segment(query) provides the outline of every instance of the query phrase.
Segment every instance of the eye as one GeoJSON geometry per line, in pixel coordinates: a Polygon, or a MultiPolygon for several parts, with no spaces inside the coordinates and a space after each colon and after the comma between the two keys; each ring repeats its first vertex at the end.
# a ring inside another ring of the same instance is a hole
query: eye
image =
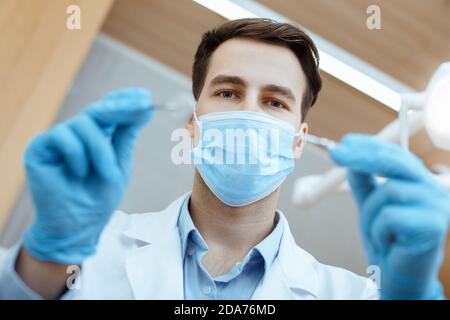
{"type": "Polygon", "coordinates": [[[283,108],[287,109],[286,105],[281,102],[277,100],[271,99],[272,100],[268,100],[267,104],[270,105],[268,106],[274,109],[283,109],[283,108]]]}
{"type": "Polygon", "coordinates": [[[216,95],[217,95],[223,98],[228,99],[232,99],[237,97],[237,96],[233,91],[229,90],[221,90],[223,91],[219,91],[216,95]]]}

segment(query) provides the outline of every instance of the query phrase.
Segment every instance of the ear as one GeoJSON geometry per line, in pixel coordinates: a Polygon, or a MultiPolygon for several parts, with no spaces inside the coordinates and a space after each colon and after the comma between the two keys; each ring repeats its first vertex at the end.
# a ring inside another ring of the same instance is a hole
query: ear
{"type": "Polygon", "coordinates": [[[188,131],[191,137],[191,139],[194,135],[194,117],[192,113],[188,118],[185,123],[185,127],[188,131]]]}
{"type": "Polygon", "coordinates": [[[194,116],[193,114],[186,120],[185,127],[189,133],[190,136],[193,140],[193,146],[197,146],[200,134],[199,133],[199,127],[197,124],[197,123],[194,118],[194,116]]]}
{"type": "Polygon", "coordinates": [[[301,157],[304,147],[306,143],[306,137],[308,133],[308,124],[305,122],[303,122],[300,127],[300,131],[303,133],[301,135],[295,138],[294,143],[294,159],[298,159],[301,157]]]}

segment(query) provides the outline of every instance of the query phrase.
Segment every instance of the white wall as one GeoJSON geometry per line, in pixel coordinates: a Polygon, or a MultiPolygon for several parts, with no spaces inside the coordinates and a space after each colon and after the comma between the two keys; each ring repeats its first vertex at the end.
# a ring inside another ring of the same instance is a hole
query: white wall
{"type": "MultiPolygon", "coordinates": [[[[297,163],[294,173],[290,175],[283,186],[280,207],[287,217],[297,242],[322,262],[339,266],[363,274],[365,270],[365,260],[360,243],[356,210],[349,194],[339,194],[331,195],[313,208],[304,209],[294,206],[290,199],[293,181],[300,176],[321,173],[330,168],[330,162],[326,153],[308,145],[303,156],[297,163]]],[[[190,92],[190,80],[165,66],[124,46],[101,35],[96,40],[73,85],[61,109],[57,122],[77,113],[82,107],[113,89],[132,86],[142,86],[152,91],[156,103],[170,100],[178,92],[190,92]]],[[[175,143],[170,141],[170,135],[173,129],[182,127],[191,110],[187,108],[182,112],[172,114],[157,112],[151,122],[143,131],[138,141],[130,187],[120,208],[127,212],[144,212],[162,209],[174,198],[190,189],[192,182],[193,167],[185,165],[175,166],[170,159],[170,151],[175,143]]],[[[22,231],[31,222],[33,209],[29,194],[26,190],[22,193],[4,232],[0,237],[0,245],[9,246],[19,239],[22,231]]]]}

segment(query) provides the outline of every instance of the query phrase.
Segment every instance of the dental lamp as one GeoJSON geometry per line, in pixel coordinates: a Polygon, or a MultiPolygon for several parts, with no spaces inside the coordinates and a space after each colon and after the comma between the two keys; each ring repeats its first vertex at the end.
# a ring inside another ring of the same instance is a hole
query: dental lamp
{"type": "Polygon", "coordinates": [[[450,150],[450,61],[440,65],[433,75],[425,91],[416,93],[403,94],[401,101],[401,108],[399,112],[399,117],[401,124],[401,145],[408,149],[408,142],[409,138],[407,120],[408,114],[412,111],[423,111],[425,129],[434,145],[438,148],[446,150],[450,150]]]}

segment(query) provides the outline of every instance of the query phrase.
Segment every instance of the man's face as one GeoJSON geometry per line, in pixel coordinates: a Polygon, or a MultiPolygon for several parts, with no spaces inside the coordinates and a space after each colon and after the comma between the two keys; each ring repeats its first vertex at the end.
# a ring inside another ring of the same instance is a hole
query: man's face
{"type": "MultiPolygon", "coordinates": [[[[295,127],[297,131],[301,129],[307,134],[307,127],[306,123],[301,124],[301,106],[303,94],[307,83],[299,61],[293,52],[287,48],[249,39],[241,39],[235,38],[225,42],[216,49],[211,57],[203,88],[199,97],[196,110],[198,116],[212,112],[235,111],[249,111],[262,112],[289,123],[295,127]]],[[[300,157],[304,142],[296,140],[293,146],[296,158],[300,157]]],[[[187,127],[193,133],[192,121],[187,127]]]]}

